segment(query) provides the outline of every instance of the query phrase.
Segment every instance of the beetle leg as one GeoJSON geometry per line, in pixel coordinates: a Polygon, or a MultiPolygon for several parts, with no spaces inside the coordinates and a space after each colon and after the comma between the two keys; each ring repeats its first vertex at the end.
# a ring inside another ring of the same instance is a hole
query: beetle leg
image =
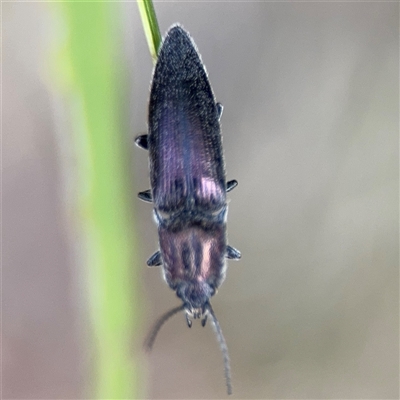
{"type": "Polygon", "coordinates": [[[238,260],[241,258],[241,254],[239,250],[236,249],[229,245],[227,247],[226,254],[226,258],[234,260],[238,260]]]}
{"type": "Polygon", "coordinates": [[[205,315],[205,316],[201,322],[203,328],[206,324],[207,320],[207,315],[205,315]]]}
{"type": "Polygon", "coordinates": [[[218,119],[220,120],[222,115],[223,109],[223,105],[221,103],[217,102],[216,104],[218,115],[218,119]]]}
{"type": "Polygon", "coordinates": [[[146,134],[142,135],[140,135],[135,138],[135,142],[137,146],[143,149],[148,150],[148,135],[146,134]]]}
{"type": "Polygon", "coordinates": [[[227,182],[227,187],[226,192],[230,192],[232,190],[238,185],[238,182],[236,180],[232,180],[227,182]]]}
{"type": "Polygon", "coordinates": [[[138,194],[139,199],[140,199],[146,202],[152,202],[152,196],[151,191],[149,188],[148,190],[140,192],[138,194]]]}
{"type": "Polygon", "coordinates": [[[156,251],[147,261],[147,265],[150,267],[158,266],[162,265],[162,260],[160,251],[156,251]]]}
{"type": "Polygon", "coordinates": [[[192,321],[190,319],[188,314],[185,314],[187,324],[190,329],[192,325],[192,321]]]}

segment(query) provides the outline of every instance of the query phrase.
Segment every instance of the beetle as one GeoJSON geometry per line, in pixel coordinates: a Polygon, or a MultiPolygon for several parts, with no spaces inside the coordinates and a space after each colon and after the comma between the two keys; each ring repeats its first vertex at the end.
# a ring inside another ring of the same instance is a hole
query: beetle
{"type": "Polygon", "coordinates": [[[138,193],[139,198],[154,205],[154,218],[158,227],[159,249],[147,261],[148,267],[161,266],[166,282],[182,301],[182,305],[167,312],[158,319],[145,342],[146,349],[150,350],[161,327],[170,317],[181,311],[185,312],[187,325],[191,327],[193,319],[200,318],[204,327],[209,316],[216,332],[224,358],[225,375],[228,395],[232,393],[228,349],[218,321],[209,301],[224,281],[226,274],[226,258],[237,260],[241,257],[240,252],[227,244],[226,225],[228,207],[226,194],[238,185],[236,180],[226,181],[220,126],[220,120],[223,108],[215,99],[206,71],[196,47],[190,35],[177,23],[170,28],[160,48],[152,79],[148,113],[148,134],[139,136],[134,140],[138,146],[149,151],[150,180],[151,189],[138,193]]]}

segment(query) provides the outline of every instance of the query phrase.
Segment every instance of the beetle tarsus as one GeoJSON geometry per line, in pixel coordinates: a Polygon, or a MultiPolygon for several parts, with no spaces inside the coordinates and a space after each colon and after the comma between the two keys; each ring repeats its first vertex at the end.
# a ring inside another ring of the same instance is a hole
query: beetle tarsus
{"type": "Polygon", "coordinates": [[[190,319],[188,314],[185,314],[187,324],[190,329],[192,326],[192,321],[190,319]]]}
{"type": "Polygon", "coordinates": [[[233,247],[229,245],[227,247],[226,254],[226,258],[234,260],[239,260],[241,257],[241,252],[233,247]]]}
{"type": "Polygon", "coordinates": [[[202,319],[201,324],[203,328],[206,324],[207,320],[207,315],[204,315],[206,316],[202,319]]]}
{"type": "Polygon", "coordinates": [[[238,185],[238,181],[235,180],[231,180],[227,182],[227,187],[226,192],[230,192],[232,190],[238,185]]]}
{"type": "Polygon", "coordinates": [[[223,105],[221,103],[217,102],[216,105],[218,114],[218,118],[220,121],[223,111],[223,105]]]}
{"type": "Polygon", "coordinates": [[[135,138],[135,144],[139,147],[145,150],[148,150],[148,135],[146,134],[142,135],[140,135],[135,138]]]}
{"type": "Polygon", "coordinates": [[[162,265],[162,259],[160,251],[156,251],[147,261],[147,265],[150,267],[158,266],[162,265]]]}
{"type": "Polygon", "coordinates": [[[140,192],[138,194],[139,199],[140,199],[146,202],[152,203],[153,201],[151,191],[149,188],[148,190],[140,192]]]}

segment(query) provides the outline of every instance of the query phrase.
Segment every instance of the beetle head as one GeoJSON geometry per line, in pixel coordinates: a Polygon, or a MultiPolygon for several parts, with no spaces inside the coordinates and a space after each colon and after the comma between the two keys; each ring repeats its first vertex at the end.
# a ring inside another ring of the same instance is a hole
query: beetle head
{"type": "Polygon", "coordinates": [[[191,317],[195,319],[199,318],[203,318],[203,325],[205,325],[205,321],[207,316],[210,297],[214,295],[215,291],[208,283],[203,281],[199,282],[182,282],[178,287],[177,291],[177,295],[183,302],[184,309],[186,313],[186,317],[189,328],[191,326],[191,322],[189,318],[191,317]]]}

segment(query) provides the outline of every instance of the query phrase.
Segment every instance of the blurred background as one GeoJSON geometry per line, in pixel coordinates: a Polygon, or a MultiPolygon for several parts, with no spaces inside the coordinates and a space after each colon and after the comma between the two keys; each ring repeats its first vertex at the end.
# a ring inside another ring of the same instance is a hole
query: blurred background
{"type": "MultiPolygon", "coordinates": [[[[223,103],[222,130],[228,179],[237,179],[240,185],[231,193],[228,223],[229,243],[242,251],[242,260],[229,263],[227,278],[213,302],[230,351],[234,398],[287,398],[394,399],[399,397],[399,31],[399,3],[162,2],[154,3],[162,34],[177,21],[192,34],[206,66],[217,100],[223,103]]],[[[69,119],[71,103],[65,97],[67,83],[59,83],[57,55],[68,27],[55,3],[2,3],[2,134],[3,175],[2,186],[3,233],[2,260],[2,365],[4,398],[94,398],[94,355],[88,284],[82,232],[74,195],[80,172],[76,169],[74,152],[79,152],[69,119]]],[[[159,268],[146,268],[146,259],[157,249],[157,238],[150,205],[138,201],[135,193],[149,188],[147,153],[133,146],[133,138],[146,130],[147,103],[153,66],[135,2],[111,3],[121,34],[116,47],[125,84],[119,93],[121,134],[128,161],[125,170],[133,243],[131,291],[133,312],[125,317],[134,320],[129,358],[136,367],[132,380],[139,382],[131,396],[146,398],[226,398],[222,359],[212,328],[195,323],[189,331],[182,314],[176,316],[164,326],[150,355],[144,355],[140,345],[155,318],[180,302],[163,281],[159,268]]]]}

